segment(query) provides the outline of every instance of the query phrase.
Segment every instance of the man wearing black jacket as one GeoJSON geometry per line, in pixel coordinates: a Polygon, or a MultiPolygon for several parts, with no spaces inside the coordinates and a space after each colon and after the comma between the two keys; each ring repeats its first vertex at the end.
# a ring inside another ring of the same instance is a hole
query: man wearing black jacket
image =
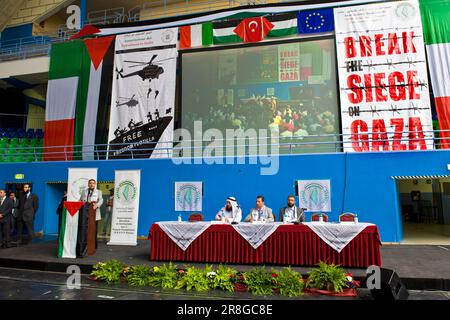
{"type": "Polygon", "coordinates": [[[1,248],[11,248],[10,239],[10,232],[12,213],[13,205],[12,200],[6,197],[6,191],[0,188],[0,236],[1,248]]]}
{"type": "Polygon", "coordinates": [[[39,206],[38,201],[38,197],[34,194],[32,194],[29,184],[24,184],[23,193],[19,200],[19,210],[17,218],[18,240],[17,242],[23,244],[27,244],[32,242],[35,236],[34,231],[34,224],[35,214],[39,206]],[[29,236],[27,242],[22,242],[23,224],[25,224],[29,236]]]}

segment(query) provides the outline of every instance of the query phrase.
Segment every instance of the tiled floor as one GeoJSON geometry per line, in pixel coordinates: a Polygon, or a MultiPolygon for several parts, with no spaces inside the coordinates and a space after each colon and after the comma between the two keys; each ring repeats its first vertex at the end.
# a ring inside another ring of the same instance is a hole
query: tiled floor
{"type": "Polygon", "coordinates": [[[400,244],[430,245],[450,245],[450,225],[435,224],[413,223],[403,223],[403,239],[400,244]]]}

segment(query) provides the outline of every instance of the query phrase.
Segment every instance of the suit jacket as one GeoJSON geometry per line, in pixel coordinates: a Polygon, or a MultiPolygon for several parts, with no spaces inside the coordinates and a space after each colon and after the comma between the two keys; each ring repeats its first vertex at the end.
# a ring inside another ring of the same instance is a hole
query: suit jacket
{"type": "MultiPolygon", "coordinates": [[[[295,209],[296,217],[296,221],[299,222],[303,222],[307,219],[305,219],[304,209],[296,206],[295,209]]],[[[279,221],[283,221],[283,217],[286,209],[288,208],[286,207],[284,207],[280,209],[279,214],[279,221]]]]}
{"type": "MultiPolygon", "coordinates": [[[[267,222],[274,222],[275,220],[275,218],[272,212],[272,209],[266,206],[265,205],[262,211],[262,216],[265,220],[267,222]]],[[[254,214],[256,215],[257,214],[257,210],[256,208],[252,208],[249,215],[245,218],[245,221],[248,222],[250,221],[250,217],[254,214]]]]}
{"type": "MultiPolygon", "coordinates": [[[[93,194],[92,196],[91,194],[91,199],[94,198],[96,198],[96,203],[97,207],[96,212],[96,221],[101,220],[101,214],[100,207],[102,206],[103,202],[103,198],[102,191],[98,189],[94,189],[93,194]]],[[[84,189],[81,194],[80,201],[87,202],[88,200],[87,198],[89,189],[84,189]]],[[[95,200],[90,200],[93,201],[95,200]]]]}
{"type": "Polygon", "coordinates": [[[0,219],[0,223],[9,223],[12,213],[13,205],[13,201],[7,197],[6,197],[2,204],[0,206],[0,214],[4,215],[2,216],[4,217],[0,219]]]}
{"type": "Polygon", "coordinates": [[[27,198],[26,194],[22,195],[20,199],[19,200],[19,208],[17,217],[21,217],[24,221],[33,221],[35,216],[35,214],[39,207],[38,198],[35,194],[31,193],[30,194],[28,198],[27,198]]]}
{"type": "Polygon", "coordinates": [[[17,217],[19,209],[19,199],[17,198],[16,197],[13,201],[11,198],[12,204],[13,202],[13,206],[12,213],[13,217],[17,217]]]}

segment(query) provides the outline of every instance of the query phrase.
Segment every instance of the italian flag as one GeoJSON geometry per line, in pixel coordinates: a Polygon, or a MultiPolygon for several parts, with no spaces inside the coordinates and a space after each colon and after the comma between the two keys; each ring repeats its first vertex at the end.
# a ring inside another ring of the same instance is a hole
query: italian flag
{"type": "Polygon", "coordinates": [[[447,0],[421,0],[420,4],[425,43],[428,58],[430,73],[440,130],[449,130],[449,132],[440,132],[440,147],[446,149],[450,149],[450,2],[447,0]]]}
{"type": "Polygon", "coordinates": [[[61,225],[59,237],[58,250],[58,257],[63,258],[76,258],[76,249],[78,234],[78,228],[79,210],[84,204],[84,202],[72,201],[64,201],[64,207],[61,219],[61,225]]]}
{"type": "MultiPolygon", "coordinates": [[[[267,34],[266,38],[283,37],[293,35],[298,33],[297,24],[297,18],[295,13],[284,13],[280,14],[264,16],[273,26],[267,34]]],[[[235,29],[246,19],[231,19],[231,20],[220,22],[213,22],[213,44],[223,44],[243,41],[243,39],[236,34],[235,29]]]]}
{"type": "Polygon", "coordinates": [[[95,136],[100,89],[102,80],[102,61],[114,37],[109,37],[93,39],[77,40],[52,45],[50,63],[46,105],[44,143],[44,153],[43,158],[48,161],[80,159],[94,159],[94,152],[95,136]],[[73,147],[75,145],[84,147],[73,147]]]}
{"type": "Polygon", "coordinates": [[[180,27],[180,49],[186,49],[194,47],[207,46],[213,44],[212,29],[212,23],[203,23],[205,24],[200,24],[180,27]]]}

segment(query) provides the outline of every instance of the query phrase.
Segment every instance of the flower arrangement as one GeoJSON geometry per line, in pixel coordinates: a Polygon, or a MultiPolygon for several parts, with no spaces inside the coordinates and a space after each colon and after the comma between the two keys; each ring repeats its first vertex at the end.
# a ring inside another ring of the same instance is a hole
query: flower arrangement
{"type": "Polygon", "coordinates": [[[93,266],[93,270],[90,279],[104,281],[109,284],[118,283],[122,280],[134,286],[147,286],[174,289],[180,289],[200,291],[205,291],[217,289],[232,292],[249,292],[256,295],[267,295],[278,294],[289,297],[296,297],[301,295],[305,292],[312,294],[322,294],[344,296],[356,296],[356,289],[360,286],[351,273],[345,273],[341,266],[320,262],[317,267],[310,271],[306,280],[302,279],[301,275],[290,267],[277,270],[272,268],[269,272],[265,267],[254,267],[251,271],[239,272],[233,268],[221,265],[215,268],[209,264],[202,268],[197,268],[193,266],[188,266],[183,269],[172,263],[155,266],[138,265],[134,266],[127,266],[116,260],[105,262],[100,262],[93,266]]]}

